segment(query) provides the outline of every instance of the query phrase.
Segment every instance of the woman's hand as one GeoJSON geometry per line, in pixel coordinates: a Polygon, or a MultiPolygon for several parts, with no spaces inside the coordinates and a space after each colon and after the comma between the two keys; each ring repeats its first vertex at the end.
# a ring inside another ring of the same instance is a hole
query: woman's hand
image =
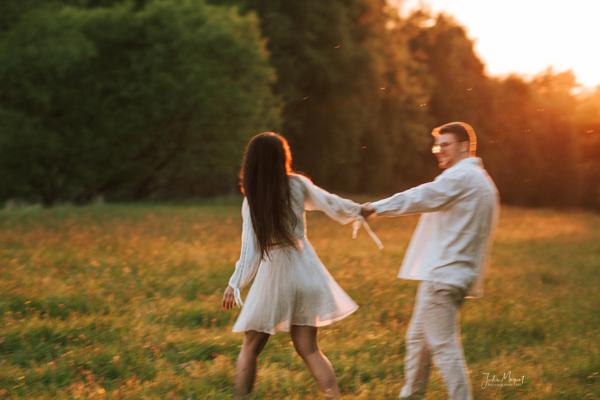
{"type": "Polygon", "coordinates": [[[234,293],[233,289],[229,286],[228,285],[224,292],[222,302],[222,307],[224,310],[228,310],[234,307],[235,305],[234,293]]]}

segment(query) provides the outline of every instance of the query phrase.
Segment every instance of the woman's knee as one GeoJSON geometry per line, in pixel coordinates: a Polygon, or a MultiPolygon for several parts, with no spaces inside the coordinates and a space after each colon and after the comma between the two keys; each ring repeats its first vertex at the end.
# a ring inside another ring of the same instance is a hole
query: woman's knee
{"type": "Polygon", "coordinates": [[[310,355],[318,351],[318,346],[316,342],[313,338],[308,337],[296,336],[292,336],[292,341],[295,349],[298,354],[303,358],[305,358],[310,355]]]}
{"type": "Polygon", "coordinates": [[[250,355],[254,356],[258,356],[263,349],[269,339],[270,335],[261,332],[247,331],[242,347],[242,351],[250,355]]]}
{"type": "Polygon", "coordinates": [[[291,334],[293,344],[296,351],[302,358],[306,358],[312,354],[319,351],[316,338],[316,330],[311,327],[293,327],[291,334]]]}

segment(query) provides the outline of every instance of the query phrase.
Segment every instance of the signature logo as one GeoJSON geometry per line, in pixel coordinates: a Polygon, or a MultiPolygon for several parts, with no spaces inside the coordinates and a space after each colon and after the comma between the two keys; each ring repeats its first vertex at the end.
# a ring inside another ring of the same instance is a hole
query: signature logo
{"type": "Polygon", "coordinates": [[[484,379],[481,384],[481,388],[484,389],[488,387],[517,387],[522,385],[525,381],[525,376],[523,375],[519,377],[513,377],[510,370],[501,375],[497,375],[494,373],[487,372],[483,372],[484,379]]]}

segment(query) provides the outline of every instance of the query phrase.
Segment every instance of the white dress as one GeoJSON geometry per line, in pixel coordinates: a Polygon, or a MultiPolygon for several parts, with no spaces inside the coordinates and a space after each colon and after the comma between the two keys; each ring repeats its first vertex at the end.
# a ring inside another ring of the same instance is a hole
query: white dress
{"type": "Polygon", "coordinates": [[[282,246],[271,249],[268,257],[261,259],[253,230],[248,203],[245,198],[242,207],[243,228],[241,253],[234,272],[229,281],[229,286],[234,289],[235,302],[242,308],[239,316],[233,327],[233,332],[242,332],[252,330],[273,334],[281,331],[289,331],[291,325],[323,326],[346,317],[357,309],[357,305],[336,282],[324,266],[306,237],[306,227],[305,210],[321,210],[333,219],[343,224],[355,221],[355,231],[363,223],[377,244],[378,240],[370,231],[360,214],[360,205],[354,202],[329,193],[315,185],[306,177],[299,175],[289,175],[292,208],[298,221],[293,233],[297,241],[297,248],[290,246],[282,246]],[[245,303],[241,301],[240,290],[249,284],[255,276],[254,281],[248,293],[245,303]]]}

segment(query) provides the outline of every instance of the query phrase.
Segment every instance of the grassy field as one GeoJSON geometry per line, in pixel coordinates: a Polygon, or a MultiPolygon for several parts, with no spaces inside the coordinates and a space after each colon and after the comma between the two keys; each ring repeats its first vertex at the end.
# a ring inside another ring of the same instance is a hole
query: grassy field
{"type": "MultiPolygon", "coordinates": [[[[49,210],[28,208],[0,211],[0,398],[54,399],[89,398],[120,398],[195,399],[229,398],[236,358],[242,336],[230,332],[238,312],[223,313],[219,308],[221,295],[239,253],[241,225],[238,203],[204,205],[104,205],[79,208],[63,207],[49,210]]],[[[600,399],[600,215],[575,211],[532,210],[504,207],[493,251],[484,299],[467,301],[462,311],[462,335],[475,399],[600,399]],[[509,374],[524,381],[520,385],[483,387],[486,376],[509,374]]],[[[414,217],[375,220],[372,226],[387,247],[380,253],[363,230],[353,241],[349,227],[339,225],[316,213],[309,216],[309,236],[326,267],[362,308],[346,319],[321,330],[319,343],[334,365],[345,399],[379,399],[396,398],[403,380],[404,336],[411,313],[416,284],[394,278],[416,222],[414,217]]],[[[254,399],[317,398],[316,386],[284,333],[273,336],[260,358],[254,399]]],[[[446,399],[442,378],[436,370],[429,385],[428,399],[446,399]]]]}

